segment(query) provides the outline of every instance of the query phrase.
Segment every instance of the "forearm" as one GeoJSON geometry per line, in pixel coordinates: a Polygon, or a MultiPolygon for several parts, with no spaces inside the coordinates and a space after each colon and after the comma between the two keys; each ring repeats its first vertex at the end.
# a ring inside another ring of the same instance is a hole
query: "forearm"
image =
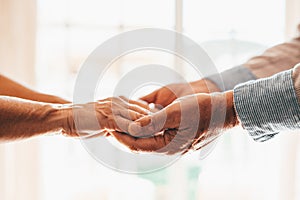
{"type": "Polygon", "coordinates": [[[5,96],[0,96],[0,141],[10,141],[18,139],[23,139],[51,132],[63,132],[67,124],[68,112],[61,106],[57,104],[42,103],[33,101],[25,100],[17,98],[5,96]]]}
{"type": "Polygon", "coordinates": [[[2,75],[0,75],[0,95],[7,96],[17,97],[30,100],[42,102],[51,103],[57,103],[62,104],[69,103],[69,101],[68,101],[56,96],[45,94],[40,93],[32,90],[26,87],[25,87],[18,83],[2,75]]]}
{"type": "Polygon", "coordinates": [[[263,78],[271,76],[282,71],[288,70],[293,68],[297,63],[300,63],[300,37],[298,37],[288,42],[283,43],[266,50],[262,55],[254,57],[247,61],[244,65],[247,68],[258,78],[263,78]]]}
{"type": "Polygon", "coordinates": [[[218,74],[207,77],[210,81],[214,83],[221,91],[231,90],[238,84],[243,83],[248,81],[271,76],[282,71],[290,69],[294,67],[298,63],[300,63],[300,36],[290,41],[275,46],[268,49],[262,54],[254,57],[250,59],[246,62],[240,66],[227,70],[218,74]]]}

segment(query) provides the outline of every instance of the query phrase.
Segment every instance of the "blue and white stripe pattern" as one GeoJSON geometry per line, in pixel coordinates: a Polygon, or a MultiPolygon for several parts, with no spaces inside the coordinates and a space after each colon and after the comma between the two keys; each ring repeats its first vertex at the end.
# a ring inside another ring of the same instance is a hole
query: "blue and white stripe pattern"
{"type": "Polygon", "coordinates": [[[236,111],[243,127],[247,130],[254,140],[262,142],[268,140],[281,131],[286,130],[300,129],[300,108],[294,87],[292,76],[292,69],[277,74],[271,77],[248,82],[237,85],[234,89],[234,102],[236,111]]]}

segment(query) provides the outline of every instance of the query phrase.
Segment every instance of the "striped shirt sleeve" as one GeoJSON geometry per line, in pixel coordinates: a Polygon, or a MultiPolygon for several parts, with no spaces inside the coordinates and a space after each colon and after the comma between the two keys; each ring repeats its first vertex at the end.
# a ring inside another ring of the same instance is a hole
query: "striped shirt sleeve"
{"type": "Polygon", "coordinates": [[[281,131],[287,130],[300,129],[300,114],[299,97],[296,92],[298,90],[300,96],[300,70],[296,71],[297,67],[293,69],[281,72],[268,78],[259,79],[255,81],[251,81],[237,85],[234,89],[234,104],[239,119],[244,129],[246,129],[254,140],[263,142],[273,137],[281,131]]]}

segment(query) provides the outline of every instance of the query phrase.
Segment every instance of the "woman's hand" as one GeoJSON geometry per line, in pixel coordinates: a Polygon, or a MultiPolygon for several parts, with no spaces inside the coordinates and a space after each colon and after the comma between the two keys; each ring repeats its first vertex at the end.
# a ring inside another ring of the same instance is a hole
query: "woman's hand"
{"type": "Polygon", "coordinates": [[[114,98],[109,98],[95,102],[77,105],[73,105],[69,106],[64,111],[68,117],[65,119],[67,119],[64,126],[64,134],[68,136],[92,136],[102,134],[107,134],[112,131],[128,132],[128,128],[130,123],[148,114],[147,106],[142,107],[140,103],[121,97],[112,97],[114,98]]]}

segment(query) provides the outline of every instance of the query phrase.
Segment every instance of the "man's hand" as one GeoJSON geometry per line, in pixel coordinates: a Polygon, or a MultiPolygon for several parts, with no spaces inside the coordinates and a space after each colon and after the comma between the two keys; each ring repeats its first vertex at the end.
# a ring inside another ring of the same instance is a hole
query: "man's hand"
{"type": "MultiPolygon", "coordinates": [[[[241,65],[246,67],[258,78],[262,78],[270,76],[279,72],[293,68],[297,63],[300,63],[300,23],[298,26],[298,36],[294,38],[290,41],[285,42],[270,48],[260,55],[251,58],[246,62],[241,65]]],[[[141,98],[148,103],[152,103],[160,105],[160,107],[165,107],[171,103],[176,99],[187,95],[199,93],[207,93],[216,92],[221,91],[215,84],[208,80],[203,79],[198,81],[192,82],[189,84],[171,84],[161,88],[141,98]]]]}
{"type": "Polygon", "coordinates": [[[148,103],[153,103],[157,105],[157,107],[165,107],[171,103],[176,99],[184,96],[193,94],[198,93],[205,93],[216,92],[220,90],[215,85],[215,84],[208,80],[203,79],[201,80],[189,83],[185,83],[171,84],[163,87],[145,96],[140,98],[142,100],[147,102],[148,103]]]}
{"type": "Polygon", "coordinates": [[[203,94],[192,95],[181,98],[175,101],[165,108],[154,114],[149,116],[144,116],[135,122],[131,123],[128,130],[131,136],[117,131],[111,133],[117,140],[125,145],[129,148],[134,151],[154,152],[168,154],[185,153],[189,150],[196,150],[206,145],[218,137],[222,131],[228,128],[236,126],[238,122],[234,109],[233,102],[233,92],[230,91],[225,93],[203,94]]]}

